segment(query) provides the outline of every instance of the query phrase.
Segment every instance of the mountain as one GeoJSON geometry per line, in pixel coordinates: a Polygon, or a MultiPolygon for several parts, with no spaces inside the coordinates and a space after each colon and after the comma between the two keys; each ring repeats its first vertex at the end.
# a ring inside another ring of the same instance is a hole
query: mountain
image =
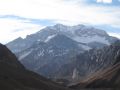
{"type": "Polygon", "coordinates": [[[103,70],[99,70],[89,76],[85,79],[79,83],[75,85],[71,85],[72,88],[80,89],[81,88],[116,88],[118,90],[120,89],[120,42],[118,42],[114,44],[115,45],[111,47],[115,49],[114,51],[115,53],[117,49],[117,52],[114,58],[114,63],[105,69],[103,70]]]}
{"type": "MultiPolygon", "coordinates": [[[[101,75],[104,79],[104,75],[108,76],[111,75],[111,79],[115,74],[120,75],[117,72],[113,75],[107,73],[111,71],[113,74],[114,72],[114,67],[116,68],[115,70],[119,70],[119,64],[116,64],[120,61],[116,58],[118,58],[120,53],[120,45],[118,39],[113,37],[109,36],[105,31],[94,28],[95,27],[81,25],[71,26],[66,26],[61,24],[57,24],[53,26],[49,26],[32,35],[28,35],[25,39],[19,38],[7,44],[7,47],[11,49],[16,55],[21,63],[28,69],[38,73],[39,74],[44,76],[64,85],[66,85],[74,87],[74,83],[75,84],[75,88],[77,88],[81,87],[81,83],[84,82],[82,87],[94,87],[99,87],[99,85],[103,83],[104,82],[100,78],[100,82],[96,81],[95,83],[94,83],[92,79],[91,78],[92,77],[96,76],[94,80],[99,80],[98,76],[101,75]],[[88,81],[87,81],[90,77],[90,82],[88,81]],[[97,86],[95,86],[95,84],[96,83],[98,83],[97,86]],[[110,68],[109,70],[107,69],[110,68]]],[[[118,81],[115,81],[115,83],[120,81],[118,77],[118,81]]],[[[115,84],[113,84],[113,88],[115,84]]]]}
{"type": "Polygon", "coordinates": [[[15,40],[8,43],[7,46],[12,52],[17,53],[22,51],[26,49],[31,47],[34,43],[40,41],[44,42],[49,38],[52,36],[56,35],[57,34],[61,34],[66,36],[77,42],[82,43],[88,44],[89,45],[90,43],[90,47],[91,47],[94,48],[94,46],[92,47],[91,44],[95,43],[99,43],[101,44],[95,47],[98,47],[102,45],[102,46],[109,45],[115,41],[117,40],[117,39],[108,35],[105,31],[94,28],[94,27],[82,25],[70,26],[66,26],[61,24],[57,24],[53,26],[49,26],[45,28],[34,34],[29,35],[25,38],[26,39],[18,38],[15,40]]]}
{"type": "Polygon", "coordinates": [[[84,44],[79,44],[79,43],[71,39],[64,35],[58,34],[55,35],[47,38],[45,42],[38,42],[31,47],[27,49],[22,52],[16,54],[19,58],[20,62],[27,68],[40,74],[44,76],[48,77],[48,78],[53,76],[52,74],[58,70],[62,65],[67,63],[70,62],[70,58],[71,58],[77,54],[80,53],[84,52],[84,48],[79,47],[83,45],[84,44]]]}
{"type": "Polygon", "coordinates": [[[71,82],[73,83],[81,81],[85,79],[90,76],[91,76],[96,72],[100,70],[101,70],[101,73],[107,68],[112,66],[118,59],[120,56],[120,43],[119,43],[120,41],[117,41],[117,42],[109,46],[103,47],[105,48],[97,49],[92,49],[83,53],[78,55],[70,60],[72,61],[62,66],[61,67],[56,73],[55,71],[55,77],[58,79],[65,79],[69,81],[71,84],[71,82]]]}
{"type": "Polygon", "coordinates": [[[37,74],[27,70],[25,68],[17,59],[15,55],[8,49],[4,45],[0,44],[0,89],[5,90],[68,90],[67,88],[60,86],[57,84],[37,74]]]}
{"type": "MultiPolygon", "coordinates": [[[[82,76],[86,77],[87,73],[91,73],[103,66],[105,66],[112,62],[108,62],[111,60],[105,60],[105,59],[100,62],[99,62],[94,59],[97,58],[98,60],[99,50],[98,51],[95,49],[102,48],[105,46],[108,46],[117,40],[119,39],[112,37],[108,35],[105,31],[94,28],[94,27],[82,25],[71,26],[67,26],[60,24],[55,24],[57,25],[47,27],[34,34],[28,35],[25,39],[19,38],[7,44],[7,46],[11,51],[15,53],[21,63],[28,69],[38,73],[48,78],[63,78],[71,80],[73,76],[74,79],[75,77],[75,75],[80,77],[83,78],[82,76]],[[76,59],[76,55],[77,55],[80,54],[80,57],[78,56],[76,59]],[[89,49],[93,49],[94,47],[94,51],[89,49]],[[91,56],[89,55],[93,56],[94,57],[89,57],[91,56]],[[79,59],[80,58],[81,58],[80,62],[79,59]],[[90,67],[87,66],[91,65],[90,66],[90,67]],[[91,59],[93,58],[94,60],[91,59]],[[94,56],[95,53],[95,57],[94,56]],[[78,57],[78,61],[77,59],[78,57]],[[77,69],[76,67],[77,65],[77,69]]],[[[104,49],[108,51],[110,50],[104,49]]],[[[99,52],[102,53],[102,51],[99,52]]]]}

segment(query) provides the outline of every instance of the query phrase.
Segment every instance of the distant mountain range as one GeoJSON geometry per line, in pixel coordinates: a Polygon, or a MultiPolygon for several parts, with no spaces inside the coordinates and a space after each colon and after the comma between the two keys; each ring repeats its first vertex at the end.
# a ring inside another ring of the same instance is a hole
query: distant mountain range
{"type": "Polygon", "coordinates": [[[30,35],[28,35],[25,39],[19,38],[7,44],[7,47],[15,53],[21,63],[28,69],[38,73],[48,78],[52,78],[53,80],[62,79],[68,80],[68,82],[72,82],[78,80],[80,80],[95,72],[100,69],[103,69],[113,64],[113,57],[115,57],[113,51],[109,51],[109,46],[113,43],[118,40],[117,38],[109,36],[105,31],[97,29],[93,27],[82,25],[71,26],[67,26],[60,24],[56,24],[56,25],[47,27],[34,34],[30,35]]]}

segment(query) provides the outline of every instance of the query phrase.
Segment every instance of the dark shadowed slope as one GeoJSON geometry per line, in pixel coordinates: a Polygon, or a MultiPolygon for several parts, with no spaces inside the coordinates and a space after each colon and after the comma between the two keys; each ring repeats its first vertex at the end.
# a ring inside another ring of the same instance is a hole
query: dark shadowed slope
{"type": "Polygon", "coordinates": [[[9,51],[6,47],[6,46],[0,44],[0,90],[69,90],[65,88],[60,86],[55,83],[50,81],[51,80],[46,79],[43,77],[25,69],[19,62],[15,56],[15,55],[10,52],[12,51],[9,51]]]}

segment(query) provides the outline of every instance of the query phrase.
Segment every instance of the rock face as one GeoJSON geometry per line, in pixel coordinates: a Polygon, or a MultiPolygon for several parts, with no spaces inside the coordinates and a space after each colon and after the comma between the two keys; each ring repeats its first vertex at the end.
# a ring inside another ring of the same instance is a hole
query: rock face
{"type": "Polygon", "coordinates": [[[51,80],[46,79],[43,77],[37,74],[30,71],[26,70],[22,64],[20,64],[20,63],[17,59],[14,54],[10,53],[12,52],[6,48],[6,46],[0,44],[0,89],[5,90],[69,90],[65,88],[60,86],[55,83],[50,81],[51,80]]]}
{"type": "Polygon", "coordinates": [[[63,35],[57,35],[51,38],[52,39],[45,41],[47,42],[39,42],[35,44],[31,47],[30,48],[25,50],[22,52],[17,54],[19,58],[19,59],[23,65],[25,65],[27,68],[36,72],[47,77],[52,77],[55,71],[56,72],[62,65],[67,63],[70,62],[70,58],[71,58],[77,54],[83,52],[84,50],[85,49],[78,47],[81,45],[79,44],[78,46],[78,43],[67,37],[63,35]]]}
{"type": "MultiPolygon", "coordinates": [[[[107,68],[108,67],[109,67],[114,64],[117,59],[118,56],[119,58],[120,52],[120,44],[118,45],[113,44],[113,45],[108,46],[101,49],[93,49],[85,52],[81,54],[76,57],[72,58],[71,62],[69,62],[69,63],[62,66],[55,74],[56,77],[59,78],[65,78],[65,79],[73,81],[73,77],[72,79],[73,75],[74,69],[77,69],[77,74],[80,74],[75,77],[79,79],[76,80],[76,82],[80,80],[84,80],[87,77],[93,74],[97,71],[99,70],[103,70],[107,68]],[[79,75],[79,78],[78,77],[79,75]]],[[[117,44],[119,42],[118,40],[117,44]]]]}
{"type": "Polygon", "coordinates": [[[95,76],[99,76],[98,77],[94,77],[90,79],[92,80],[88,81],[89,83],[84,87],[89,88],[102,88],[100,87],[105,88],[120,88],[120,63],[116,64],[109,68],[103,71],[98,73],[98,71],[97,74],[100,74],[95,76]],[[98,75],[102,75],[100,76],[98,75]]]}
{"type": "MultiPolygon", "coordinates": [[[[108,56],[108,55],[106,56],[112,59],[112,63],[107,67],[103,69],[101,69],[97,71],[86,77],[86,79],[85,79],[79,83],[75,85],[70,86],[73,88],[77,88],[75,89],[80,88],[120,88],[120,42],[116,42],[115,44],[110,46],[109,49],[111,52],[105,52],[111,54],[108,56]],[[112,57],[111,55],[112,52],[112,57]]],[[[104,57],[106,54],[103,53],[104,57]]]]}

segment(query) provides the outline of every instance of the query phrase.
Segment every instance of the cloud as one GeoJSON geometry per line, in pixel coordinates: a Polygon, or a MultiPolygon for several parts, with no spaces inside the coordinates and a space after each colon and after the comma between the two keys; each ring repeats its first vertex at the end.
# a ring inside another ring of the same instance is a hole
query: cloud
{"type": "Polygon", "coordinates": [[[97,0],[98,3],[112,3],[112,0],[97,0]]]}
{"type": "Polygon", "coordinates": [[[16,20],[20,20],[24,21],[24,23],[38,24],[39,25],[40,24],[46,26],[47,25],[54,24],[54,20],[41,19],[37,19],[27,18],[19,16],[11,15],[0,15],[0,18],[5,19],[11,19],[16,20]]]}
{"type": "Polygon", "coordinates": [[[66,0],[67,1],[61,0],[28,0],[12,0],[10,1],[6,0],[2,0],[2,3],[0,0],[0,14],[5,15],[14,15],[23,17],[28,18],[39,19],[43,19],[61,21],[69,21],[79,23],[91,23],[93,24],[98,23],[96,24],[103,23],[112,24],[116,22],[118,23],[118,18],[114,17],[117,15],[112,13],[113,12],[119,12],[118,8],[110,8],[106,7],[90,6],[82,4],[83,0],[70,0],[69,2],[66,0]],[[78,3],[79,2],[81,3],[78,3]],[[110,12],[107,12],[108,11],[110,12]]]}
{"type": "Polygon", "coordinates": [[[23,37],[23,38],[27,35],[34,33],[41,29],[43,26],[29,23],[25,23],[25,21],[21,20],[6,19],[4,19],[0,18],[0,33],[1,31],[0,36],[0,42],[3,43],[7,43],[7,42],[12,40],[18,37],[23,37]]]}
{"type": "MultiPolygon", "coordinates": [[[[18,30],[17,31],[13,33],[15,33],[19,32],[19,34],[21,34],[18,36],[24,36],[27,34],[23,34],[25,33],[30,33],[29,32],[26,31],[29,29],[34,29],[33,31],[37,31],[38,30],[34,30],[37,29],[44,23],[44,25],[47,25],[57,23],[61,23],[69,25],[82,24],[86,24],[99,25],[103,24],[105,25],[109,25],[113,26],[118,27],[120,26],[120,11],[120,7],[113,5],[115,6],[100,6],[97,4],[98,0],[0,0],[0,16],[5,16],[0,18],[1,25],[3,21],[4,22],[7,22],[3,24],[3,26],[0,25],[0,29],[6,30],[6,32],[10,32],[14,30],[18,30]],[[21,32],[22,28],[24,32],[22,33],[20,33],[21,32]],[[7,27],[9,27],[9,31],[8,29],[7,27]],[[11,14],[11,18],[10,16],[11,14]],[[15,17],[12,17],[13,16],[15,17]]],[[[102,0],[102,2],[112,2],[109,0],[102,0]]],[[[0,39],[0,43],[2,39],[4,42],[4,38],[1,39],[1,36],[0,39]]],[[[32,33],[31,31],[33,30],[29,30],[31,34],[32,33]]],[[[16,35],[16,36],[13,35],[15,38],[18,34],[16,34],[16,35]]],[[[2,34],[0,35],[6,35],[4,34],[0,33],[2,34]]],[[[5,32],[4,30],[3,33],[5,32]]],[[[5,40],[6,42],[6,37],[5,40]]]]}
{"type": "Polygon", "coordinates": [[[111,37],[112,36],[116,37],[120,39],[120,33],[114,33],[110,32],[108,33],[111,37]]]}

